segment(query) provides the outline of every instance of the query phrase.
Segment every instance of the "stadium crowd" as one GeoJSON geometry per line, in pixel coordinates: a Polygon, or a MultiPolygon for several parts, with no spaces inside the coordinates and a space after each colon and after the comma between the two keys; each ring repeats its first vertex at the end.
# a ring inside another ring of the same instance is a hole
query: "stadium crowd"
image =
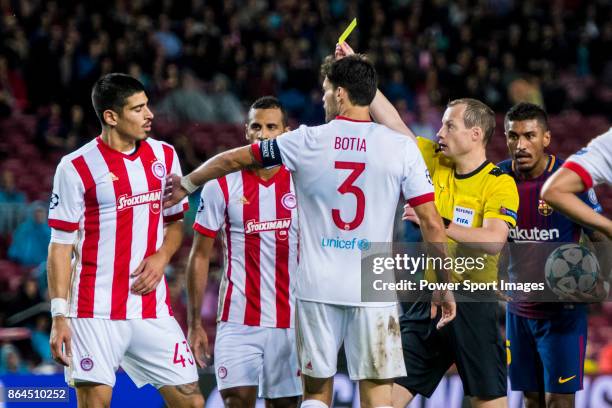
{"type": "MultiPolygon", "coordinates": [[[[580,112],[578,123],[597,123],[598,128],[578,137],[580,144],[601,131],[612,121],[612,5],[606,1],[433,0],[349,1],[244,0],[175,2],[148,0],[104,2],[0,0],[0,126],[6,139],[0,143],[0,219],[0,290],[6,294],[0,302],[0,373],[54,370],[48,349],[50,320],[42,305],[47,301],[45,263],[49,232],[39,200],[48,198],[52,174],[58,158],[88,141],[100,127],[90,106],[90,86],[103,74],[123,71],[139,79],[145,86],[157,116],[153,129],[163,138],[172,138],[187,172],[222,146],[233,146],[244,142],[242,126],[247,106],[261,95],[277,95],[289,112],[292,123],[319,124],[323,119],[319,71],[320,61],[333,50],[338,34],[354,15],[360,24],[352,42],[375,62],[382,89],[416,133],[433,138],[439,125],[442,108],[449,99],[471,97],[485,101],[499,114],[520,100],[543,104],[549,113],[580,112]],[[20,174],[31,165],[35,178],[20,174]],[[211,133],[221,129],[221,136],[211,142],[211,133]],[[10,327],[29,327],[24,333],[10,327]],[[23,135],[25,141],[10,140],[23,135]],[[37,160],[48,162],[41,168],[37,160]]],[[[612,308],[607,304],[595,307],[591,323],[602,328],[592,336],[597,348],[589,350],[589,372],[612,372],[612,343],[608,343],[612,329],[612,308]]],[[[175,313],[184,329],[186,322],[183,270],[188,244],[176,255],[169,281],[175,313]]],[[[214,331],[216,285],[209,285],[203,312],[214,331]]]]}

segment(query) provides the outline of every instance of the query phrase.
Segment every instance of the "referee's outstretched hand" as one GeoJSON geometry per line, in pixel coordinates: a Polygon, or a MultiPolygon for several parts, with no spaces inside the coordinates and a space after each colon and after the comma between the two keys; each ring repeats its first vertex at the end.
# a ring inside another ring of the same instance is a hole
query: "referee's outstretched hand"
{"type": "Polygon", "coordinates": [[[437,317],[438,312],[438,308],[441,308],[442,312],[440,319],[436,326],[438,330],[445,326],[455,318],[456,314],[456,304],[453,293],[450,291],[442,291],[436,290],[433,294],[431,305],[431,318],[434,319],[437,317]]]}

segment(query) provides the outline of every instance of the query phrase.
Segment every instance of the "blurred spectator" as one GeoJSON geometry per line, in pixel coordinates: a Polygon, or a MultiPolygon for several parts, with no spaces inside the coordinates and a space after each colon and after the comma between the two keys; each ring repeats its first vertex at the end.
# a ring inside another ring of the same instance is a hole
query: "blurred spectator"
{"type": "Polygon", "coordinates": [[[13,114],[22,112],[28,105],[26,86],[26,84],[20,73],[15,70],[11,70],[7,59],[4,55],[0,55],[0,117],[7,117],[13,114]]]}
{"type": "Polygon", "coordinates": [[[213,121],[215,117],[213,102],[209,96],[204,92],[197,79],[190,70],[183,70],[181,77],[181,83],[179,87],[171,91],[158,105],[155,112],[170,119],[180,123],[213,121]]]}
{"type": "Polygon", "coordinates": [[[67,152],[74,146],[69,143],[66,137],[66,131],[62,115],[62,106],[58,103],[54,103],[49,106],[48,112],[42,114],[38,121],[36,132],[37,143],[45,152],[50,150],[54,151],[67,152]]]}
{"type": "Polygon", "coordinates": [[[50,239],[51,232],[47,222],[47,209],[42,202],[35,202],[30,205],[30,213],[24,222],[20,224],[14,232],[11,245],[8,252],[8,257],[18,263],[25,266],[36,266],[47,259],[47,251],[50,239]]]}
{"type": "MultiPolygon", "coordinates": [[[[44,302],[44,300],[40,293],[37,278],[30,276],[25,276],[18,290],[7,299],[4,306],[7,318],[31,308],[39,305],[44,302]]],[[[18,321],[13,322],[13,326],[17,324],[21,326],[27,326],[34,327],[37,313],[34,314],[26,316],[18,321]]]]}
{"type": "Polygon", "coordinates": [[[15,181],[14,173],[9,170],[3,170],[0,181],[0,203],[22,203],[26,202],[26,194],[18,190],[16,186],[15,181]]]}
{"type": "Polygon", "coordinates": [[[70,151],[85,144],[91,139],[88,130],[84,121],[84,115],[82,107],[74,104],[71,108],[70,120],[66,130],[65,142],[64,147],[66,151],[70,151]]]}
{"type": "Polygon", "coordinates": [[[11,344],[4,344],[0,349],[0,375],[13,374],[28,374],[29,372],[27,364],[23,361],[19,352],[15,346],[11,344]]]}
{"type": "Polygon", "coordinates": [[[50,343],[50,336],[49,334],[51,326],[50,318],[48,313],[40,314],[36,317],[35,324],[32,331],[31,338],[32,347],[41,359],[43,363],[50,363],[53,361],[49,345],[50,343]]]}
{"type": "Polygon", "coordinates": [[[214,121],[238,124],[242,124],[245,118],[241,104],[237,97],[229,90],[229,81],[226,75],[218,74],[213,78],[213,91],[211,95],[214,111],[214,121]]]}

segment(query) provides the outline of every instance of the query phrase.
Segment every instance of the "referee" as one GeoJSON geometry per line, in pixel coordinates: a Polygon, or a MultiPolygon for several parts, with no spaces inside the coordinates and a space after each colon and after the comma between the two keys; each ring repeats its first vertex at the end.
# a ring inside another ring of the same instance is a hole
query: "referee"
{"type": "MultiPolygon", "coordinates": [[[[494,132],[495,122],[494,112],[482,102],[474,99],[460,99],[449,102],[445,111],[437,143],[421,138],[415,138],[391,103],[378,91],[370,107],[371,114],[376,121],[415,139],[428,167],[434,186],[438,211],[445,220],[449,242],[449,253],[454,250],[454,256],[470,254],[472,256],[487,255],[484,268],[468,270],[461,274],[453,273],[453,281],[497,282],[497,262],[510,228],[516,225],[519,198],[515,181],[486,159],[486,146],[494,132]]],[[[456,364],[466,395],[471,397],[472,407],[507,407],[507,371],[504,345],[498,326],[497,302],[471,301],[458,302],[456,319],[439,330],[436,327],[437,320],[428,300],[404,305],[404,313],[401,318],[402,340],[407,376],[396,380],[393,392],[394,407],[405,407],[417,393],[429,398],[450,366],[456,364]]],[[[404,218],[419,224],[418,218],[410,207],[405,207],[404,218]]],[[[350,55],[354,51],[344,42],[336,51],[336,55],[350,55]]],[[[426,277],[434,279],[431,271],[426,271],[426,277]]]]}

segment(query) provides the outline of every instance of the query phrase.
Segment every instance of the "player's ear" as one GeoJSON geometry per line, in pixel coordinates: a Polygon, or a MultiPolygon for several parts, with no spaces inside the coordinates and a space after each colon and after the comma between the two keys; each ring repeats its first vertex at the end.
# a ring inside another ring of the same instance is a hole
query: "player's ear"
{"type": "Polygon", "coordinates": [[[109,126],[116,126],[118,122],[118,114],[112,110],[108,109],[103,112],[103,118],[105,123],[109,126]]]}
{"type": "Polygon", "coordinates": [[[484,135],[481,127],[477,126],[475,126],[470,129],[471,131],[471,135],[472,141],[477,142],[475,141],[480,141],[484,143],[483,136],[484,135]]]}
{"type": "Polygon", "coordinates": [[[340,100],[346,96],[346,92],[345,92],[344,88],[340,87],[337,87],[335,91],[335,95],[337,100],[340,100]]]}
{"type": "Polygon", "coordinates": [[[543,142],[543,146],[546,147],[548,147],[550,143],[551,137],[550,131],[546,131],[544,134],[543,142]]]}

